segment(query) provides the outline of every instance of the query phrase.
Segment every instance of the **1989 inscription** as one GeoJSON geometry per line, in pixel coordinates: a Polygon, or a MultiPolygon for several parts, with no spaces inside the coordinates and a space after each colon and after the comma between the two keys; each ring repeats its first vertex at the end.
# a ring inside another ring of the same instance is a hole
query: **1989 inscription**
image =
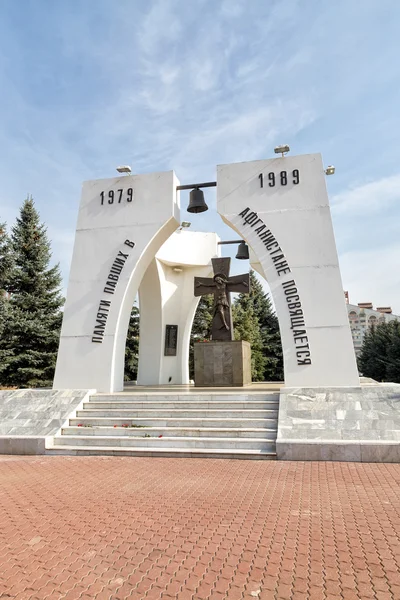
{"type": "MultiPolygon", "coordinates": [[[[300,174],[298,169],[294,169],[289,175],[287,171],[282,171],[275,175],[275,172],[268,172],[268,187],[275,187],[276,183],[285,186],[289,183],[296,185],[300,183],[300,174]]],[[[264,176],[262,172],[259,174],[260,186],[262,189],[264,186],[264,176]]]]}

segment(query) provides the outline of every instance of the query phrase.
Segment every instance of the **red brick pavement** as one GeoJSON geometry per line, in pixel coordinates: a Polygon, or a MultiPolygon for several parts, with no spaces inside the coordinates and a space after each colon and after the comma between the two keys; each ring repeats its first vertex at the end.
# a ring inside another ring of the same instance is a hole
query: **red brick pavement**
{"type": "Polygon", "coordinates": [[[95,457],[0,457],[0,598],[22,600],[130,599],[233,600],[256,598],[260,600],[351,600],[359,599],[400,600],[400,465],[340,463],[293,463],[260,461],[95,457]]]}

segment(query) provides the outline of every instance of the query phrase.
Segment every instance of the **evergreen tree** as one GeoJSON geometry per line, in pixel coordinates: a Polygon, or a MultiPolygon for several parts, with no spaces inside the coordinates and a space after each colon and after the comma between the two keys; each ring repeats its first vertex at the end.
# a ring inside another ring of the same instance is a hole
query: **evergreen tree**
{"type": "Polygon", "coordinates": [[[263,381],[279,381],[283,380],[283,356],[279,323],[278,319],[273,309],[271,301],[268,295],[264,290],[262,285],[252,269],[250,273],[251,296],[253,300],[254,311],[257,318],[261,332],[263,351],[265,362],[265,368],[263,376],[263,381]]]}
{"type": "Polygon", "coordinates": [[[62,314],[60,309],[63,303],[60,291],[61,278],[58,265],[50,268],[51,251],[45,226],[41,223],[32,199],[28,199],[23,203],[17,223],[13,228],[11,238],[14,261],[9,288],[11,294],[9,304],[9,316],[3,332],[6,351],[0,349],[0,360],[1,368],[0,379],[3,384],[24,387],[50,386],[53,378],[59,339],[62,314]]]}
{"type": "Polygon", "coordinates": [[[377,327],[372,326],[370,330],[365,334],[361,351],[358,361],[359,367],[362,373],[365,377],[369,377],[380,382],[386,380],[386,374],[388,359],[388,353],[389,345],[392,339],[391,331],[391,327],[389,323],[380,323],[377,327]]]}
{"type": "Polygon", "coordinates": [[[283,357],[278,319],[273,311],[271,302],[254,272],[250,270],[250,294],[239,294],[234,304],[233,311],[235,338],[249,341],[252,346],[252,368],[254,381],[283,380],[283,357]]]}
{"type": "Polygon", "coordinates": [[[390,327],[391,337],[387,351],[387,358],[386,381],[396,383],[400,383],[400,323],[396,321],[390,322],[390,327]]]}
{"type": "Polygon", "coordinates": [[[263,351],[263,346],[261,332],[257,317],[254,308],[252,294],[240,294],[234,303],[232,312],[234,327],[234,335],[236,340],[241,340],[248,341],[251,346],[251,355],[252,381],[263,381],[266,362],[263,351]]]}
{"type": "MultiPolygon", "coordinates": [[[[5,223],[0,223],[0,351],[5,359],[7,347],[5,344],[5,325],[8,321],[9,305],[9,301],[8,292],[10,284],[10,278],[13,265],[13,260],[11,242],[7,232],[5,223]]],[[[1,373],[2,366],[0,363],[0,375],[1,373]]]]}
{"type": "Polygon", "coordinates": [[[3,292],[3,295],[8,291],[13,264],[13,259],[12,252],[11,241],[7,233],[6,224],[4,223],[0,223],[0,291],[3,292]]]}
{"type": "Polygon", "coordinates": [[[374,369],[375,357],[374,353],[375,339],[375,331],[376,327],[372,325],[369,331],[366,332],[364,336],[362,345],[359,356],[358,355],[357,360],[358,368],[362,375],[366,377],[372,377],[371,373],[372,373],[374,369]]]}
{"type": "Polygon", "coordinates": [[[124,375],[125,381],[133,381],[137,379],[138,367],[139,339],[140,317],[139,308],[134,305],[132,309],[128,331],[125,352],[125,373],[124,375]]]}
{"type": "Polygon", "coordinates": [[[210,340],[213,312],[213,306],[214,300],[213,295],[201,296],[197,308],[193,322],[190,339],[189,354],[189,375],[192,380],[194,377],[194,341],[210,340]]]}

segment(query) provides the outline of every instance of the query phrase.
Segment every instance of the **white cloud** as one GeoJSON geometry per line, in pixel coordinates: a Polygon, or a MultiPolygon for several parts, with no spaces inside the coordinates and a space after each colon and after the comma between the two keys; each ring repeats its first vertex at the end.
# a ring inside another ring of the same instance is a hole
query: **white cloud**
{"type": "Polygon", "coordinates": [[[248,0],[223,0],[220,7],[220,14],[225,18],[237,18],[242,15],[245,9],[248,0]]]}
{"type": "MultiPolygon", "coordinates": [[[[54,258],[64,266],[69,260],[82,179],[113,176],[116,163],[131,163],[136,173],[174,168],[182,181],[212,177],[217,164],[270,156],[274,144],[288,140],[295,153],[323,150],[328,144],[330,155],[343,154],[343,130],[364,149],[364,139],[354,133],[350,100],[371,87],[371,63],[380,82],[380,101],[374,105],[374,118],[369,118],[368,131],[361,119],[368,116],[366,103],[357,102],[357,117],[367,139],[373,137],[375,148],[382,133],[382,122],[398,115],[395,97],[384,85],[384,67],[395,76],[388,60],[378,69],[380,57],[393,53],[389,43],[369,54],[366,45],[360,52],[354,41],[367,40],[367,19],[374,25],[379,8],[364,7],[362,14],[343,0],[318,12],[296,0],[274,1],[222,0],[216,3],[211,0],[155,0],[149,4],[127,0],[94,0],[77,13],[63,2],[47,15],[46,25],[36,31],[40,44],[29,45],[29,53],[6,18],[0,39],[5,51],[0,56],[0,86],[3,91],[0,101],[4,126],[0,134],[3,156],[0,162],[0,217],[10,222],[27,192],[32,193],[54,240],[54,258]],[[38,47],[45,51],[46,60],[39,62],[45,95],[37,83],[38,47]],[[346,115],[336,112],[338,104],[346,105],[346,115]],[[56,32],[55,37],[42,36],[47,30],[56,32]],[[392,96],[395,109],[387,111],[392,96]]],[[[375,217],[374,243],[381,258],[388,231],[378,213],[397,203],[400,175],[379,179],[379,167],[373,183],[362,179],[369,170],[356,160],[356,177],[363,182],[333,197],[333,211],[338,238],[344,238],[343,249],[368,248],[370,234],[353,224],[353,219],[370,215],[375,217]]],[[[221,231],[220,217],[210,211],[206,217],[197,217],[196,224],[221,231]]],[[[386,154],[395,155],[397,149],[393,143],[386,154]]],[[[392,233],[395,237],[395,219],[390,217],[392,233]]],[[[368,280],[380,276],[373,271],[368,280]]],[[[354,293],[364,295],[361,286],[354,293]]],[[[391,168],[384,155],[385,168],[391,168]]]]}
{"type": "Polygon", "coordinates": [[[283,102],[275,101],[263,107],[259,107],[255,105],[243,106],[236,114],[229,108],[213,115],[209,115],[205,118],[202,129],[191,132],[190,136],[181,139],[181,148],[176,149],[175,160],[175,167],[181,176],[186,176],[192,170],[200,171],[210,165],[210,157],[216,157],[215,163],[219,164],[257,159],[269,153],[277,136],[293,135],[313,121],[315,117],[313,113],[301,104],[291,101],[283,102]],[[193,162],[194,156],[196,160],[195,166],[193,162]]]}
{"type": "Polygon", "coordinates": [[[392,176],[384,178],[356,186],[338,194],[332,197],[332,203],[333,211],[339,215],[349,215],[372,214],[385,210],[395,203],[398,204],[400,199],[400,173],[392,176]]]}
{"type": "Polygon", "coordinates": [[[149,56],[153,56],[163,52],[164,44],[176,42],[182,33],[182,26],[180,18],[179,2],[176,0],[158,0],[152,3],[152,7],[148,12],[140,25],[138,34],[140,46],[143,52],[149,56]]]}
{"type": "Polygon", "coordinates": [[[373,247],[365,250],[357,250],[345,253],[340,256],[340,264],[344,289],[349,290],[350,303],[354,304],[371,301],[374,306],[392,306],[393,312],[400,315],[400,243],[396,243],[382,248],[373,247]]]}

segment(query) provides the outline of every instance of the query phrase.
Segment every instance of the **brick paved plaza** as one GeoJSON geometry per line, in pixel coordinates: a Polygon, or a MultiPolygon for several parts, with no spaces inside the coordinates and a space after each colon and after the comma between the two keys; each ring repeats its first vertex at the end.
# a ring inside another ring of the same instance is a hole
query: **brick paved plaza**
{"type": "Polygon", "coordinates": [[[180,600],[227,599],[238,600],[243,598],[307,600],[362,599],[400,600],[400,465],[390,464],[321,463],[289,463],[265,461],[93,457],[4,457],[0,458],[0,598],[31,599],[141,599],[176,598],[180,600]]]}

